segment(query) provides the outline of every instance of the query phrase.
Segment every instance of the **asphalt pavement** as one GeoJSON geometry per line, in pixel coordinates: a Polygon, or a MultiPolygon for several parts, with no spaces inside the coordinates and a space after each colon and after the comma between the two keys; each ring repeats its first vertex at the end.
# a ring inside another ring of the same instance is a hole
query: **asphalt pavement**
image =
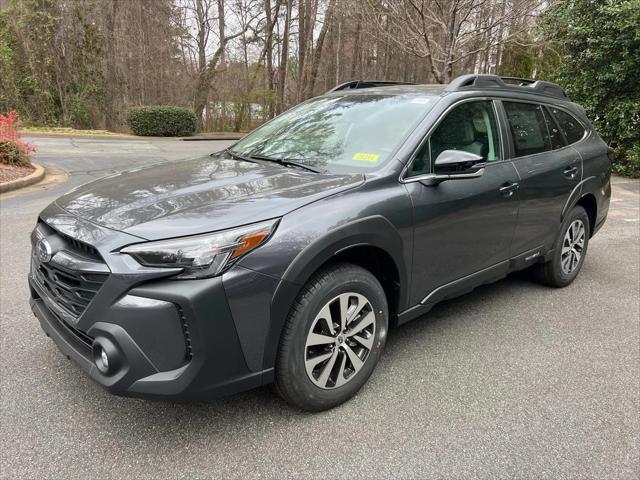
{"type": "Polygon", "coordinates": [[[367,385],[350,402],[326,413],[312,414],[297,412],[264,388],[209,403],[173,403],[113,397],[84,376],[42,332],[28,305],[29,234],[41,209],[70,188],[103,175],[142,164],[171,161],[219,150],[231,142],[210,141],[81,139],[55,138],[29,138],[39,149],[35,160],[49,168],[49,181],[25,191],[0,195],[0,478],[190,478],[504,478],[638,478],[640,474],[640,183],[616,178],[608,221],[592,242],[581,274],[571,286],[560,290],[539,286],[521,273],[435,308],[426,316],[391,332],[383,358],[367,385]]]}

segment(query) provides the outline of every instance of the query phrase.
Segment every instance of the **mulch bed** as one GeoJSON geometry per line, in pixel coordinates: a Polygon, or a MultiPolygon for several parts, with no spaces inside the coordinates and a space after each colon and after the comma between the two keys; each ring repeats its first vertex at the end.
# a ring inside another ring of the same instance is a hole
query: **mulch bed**
{"type": "Polygon", "coordinates": [[[0,183],[3,183],[23,177],[24,177],[32,173],[36,168],[32,166],[22,166],[6,165],[0,164],[0,183]]]}

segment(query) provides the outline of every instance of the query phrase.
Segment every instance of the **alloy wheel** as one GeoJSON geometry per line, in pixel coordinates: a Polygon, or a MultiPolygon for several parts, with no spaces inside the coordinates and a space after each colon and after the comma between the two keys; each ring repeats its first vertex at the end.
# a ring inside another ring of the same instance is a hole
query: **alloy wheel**
{"type": "Polygon", "coordinates": [[[583,254],[586,238],[586,230],[583,221],[579,219],[572,222],[565,235],[562,246],[561,255],[561,266],[563,273],[567,275],[573,272],[578,266],[583,254]]]}
{"type": "Polygon", "coordinates": [[[352,380],[361,369],[367,360],[373,347],[376,330],[376,320],[372,305],[368,299],[359,293],[348,292],[340,295],[327,302],[316,316],[308,333],[305,346],[305,367],[310,380],[317,386],[324,389],[331,389],[339,387],[352,380]]]}

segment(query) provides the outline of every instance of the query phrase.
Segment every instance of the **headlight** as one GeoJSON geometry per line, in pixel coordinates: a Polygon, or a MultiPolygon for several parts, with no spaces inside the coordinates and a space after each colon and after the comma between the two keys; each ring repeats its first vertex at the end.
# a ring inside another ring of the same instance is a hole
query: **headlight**
{"type": "Polygon", "coordinates": [[[150,267],[182,268],[185,270],[174,278],[191,279],[212,277],[217,275],[230,266],[241,257],[266,242],[277,226],[278,219],[229,230],[215,233],[131,245],[122,249],[121,253],[131,255],[139,264],[150,267]]]}

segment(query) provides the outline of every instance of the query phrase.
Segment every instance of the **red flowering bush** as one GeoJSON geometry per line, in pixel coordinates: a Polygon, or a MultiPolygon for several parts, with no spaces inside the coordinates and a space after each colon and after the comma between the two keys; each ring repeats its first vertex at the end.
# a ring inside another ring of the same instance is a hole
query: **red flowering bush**
{"type": "Polygon", "coordinates": [[[36,151],[35,147],[19,139],[17,129],[19,121],[17,111],[12,111],[5,115],[0,114],[0,163],[11,165],[29,165],[30,161],[29,154],[36,151]]]}

